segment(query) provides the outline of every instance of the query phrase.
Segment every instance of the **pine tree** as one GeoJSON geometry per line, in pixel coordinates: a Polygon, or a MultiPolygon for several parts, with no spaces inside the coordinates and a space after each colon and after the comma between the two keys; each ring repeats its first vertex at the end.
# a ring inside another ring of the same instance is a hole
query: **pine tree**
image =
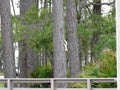
{"type": "Polygon", "coordinates": [[[16,77],[15,70],[15,64],[14,55],[13,42],[12,27],[11,16],[10,12],[11,14],[10,9],[10,0],[2,0],[1,5],[1,28],[2,32],[1,30],[2,36],[2,40],[3,54],[3,60],[4,74],[5,78],[14,78],[16,77]]]}
{"type": "MultiPolygon", "coordinates": [[[[64,22],[63,7],[63,0],[53,0],[53,19],[54,25],[53,38],[54,54],[54,77],[57,78],[65,78],[67,76],[66,61],[65,49],[64,44],[65,33],[64,30],[64,22]]],[[[63,85],[59,85],[59,87],[65,86],[63,85]]]]}

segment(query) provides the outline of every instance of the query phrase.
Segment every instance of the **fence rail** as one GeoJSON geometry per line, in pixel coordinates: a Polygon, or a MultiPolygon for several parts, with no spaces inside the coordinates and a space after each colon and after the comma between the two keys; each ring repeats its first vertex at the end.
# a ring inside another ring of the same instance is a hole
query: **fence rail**
{"type": "Polygon", "coordinates": [[[117,82],[116,78],[7,78],[3,79],[0,79],[0,83],[7,83],[4,85],[8,85],[5,87],[0,88],[0,90],[118,90],[115,88],[94,88],[92,87],[92,83],[105,83],[103,82],[112,83],[117,83],[117,82]],[[86,83],[87,87],[85,88],[68,88],[70,87],[66,88],[59,88],[55,87],[56,82],[57,83],[68,83],[66,84],[71,83],[86,83]],[[36,83],[49,83],[50,85],[50,87],[48,88],[37,88],[25,87],[21,87],[18,85],[26,83],[28,84],[29,83],[35,84],[36,83]],[[16,83],[17,87],[15,85],[16,83]]]}

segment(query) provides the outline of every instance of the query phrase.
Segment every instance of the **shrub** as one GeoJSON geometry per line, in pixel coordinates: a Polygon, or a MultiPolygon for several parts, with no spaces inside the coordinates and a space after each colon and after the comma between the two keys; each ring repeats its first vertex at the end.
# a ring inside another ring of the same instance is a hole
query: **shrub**
{"type": "MultiPolygon", "coordinates": [[[[83,67],[80,77],[87,78],[93,77],[92,78],[96,77],[101,78],[116,77],[117,72],[116,65],[116,58],[114,52],[108,49],[106,49],[106,51],[105,49],[101,55],[100,55],[98,60],[94,63],[90,63],[87,65],[83,67]]],[[[93,87],[116,87],[116,83],[98,83],[100,84],[96,83],[98,84],[93,84],[93,87]]]]}
{"type": "Polygon", "coordinates": [[[116,77],[117,72],[116,65],[116,58],[114,53],[112,52],[114,51],[109,50],[105,50],[100,56],[98,60],[94,63],[90,63],[83,67],[81,75],[81,77],[116,77]]]}
{"type": "MultiPolygon", "coordinates": [[[[31,73],[31,77],[34,78],[52,78],[53,76],[52,71],[52,67],[49,65],[43,66],[39,65],[41,66],[38,66],[36,70],[31,73]]],[[[35,87],[45,87],[43,88],[47,87],[50,87],[50,84],[49,83],[46,83],[42,84],[34,84],[30,86],[35,87]]]]}

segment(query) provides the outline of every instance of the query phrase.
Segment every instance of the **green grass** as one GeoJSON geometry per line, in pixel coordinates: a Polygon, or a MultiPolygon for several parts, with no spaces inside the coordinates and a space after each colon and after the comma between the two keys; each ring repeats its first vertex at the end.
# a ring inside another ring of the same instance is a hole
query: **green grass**
{"type": "Polygon", "coordinates": [[[3,72],[0,72],[0,76],[3,76],[4,75],[3,72]]]}
{"type": "MultiPolygon", "coordinates": [[[[0,83],[0,88],[4,87],[4,83],[0,83]]],[[[3,72],[0,72],[0,76],[3,76],[4,75],[3,72]]]]}
{"type": "Polygon", "coordinates": [[[0,83],[0,88],[4,87],[4,83],[0,83]]]}

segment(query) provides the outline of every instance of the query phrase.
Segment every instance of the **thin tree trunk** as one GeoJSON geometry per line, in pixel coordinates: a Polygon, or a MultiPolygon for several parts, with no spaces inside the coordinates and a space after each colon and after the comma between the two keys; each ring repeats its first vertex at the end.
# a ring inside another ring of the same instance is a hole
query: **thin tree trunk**
{"type": "Polygon", "coordinates": [[[48,6],[48,0],[44,0],[44,8],[47,8],[48,6]]]}
{"type": "MultiPolygon", "coordinates": [[[[91,40],[91,61],[94,62],[95,60],[95,55],[96,57],[95,53],[96,54],[94,49],[95,45],[99,42],[100,36],[100,32],[96,27],[95,30],[93,32],[93,36],[91,40]]],[[[97,17],[100,16],[101,16],[101,5],[97,5],[102,2],[100,1],[102,0],[94,0],[94,4],[95,3],[97,4],[93,6],[93,14],[97,16],[97,17]]],[[[94,24],[97,25],[99,23],[99,19],[97,18],[98,19],[94,20],[94,24]]]]}
{"type": "Polygon", "coordinates": [[[1,47],[0,52],[0,72],[3,72],[3,49],[1,47]]]}

